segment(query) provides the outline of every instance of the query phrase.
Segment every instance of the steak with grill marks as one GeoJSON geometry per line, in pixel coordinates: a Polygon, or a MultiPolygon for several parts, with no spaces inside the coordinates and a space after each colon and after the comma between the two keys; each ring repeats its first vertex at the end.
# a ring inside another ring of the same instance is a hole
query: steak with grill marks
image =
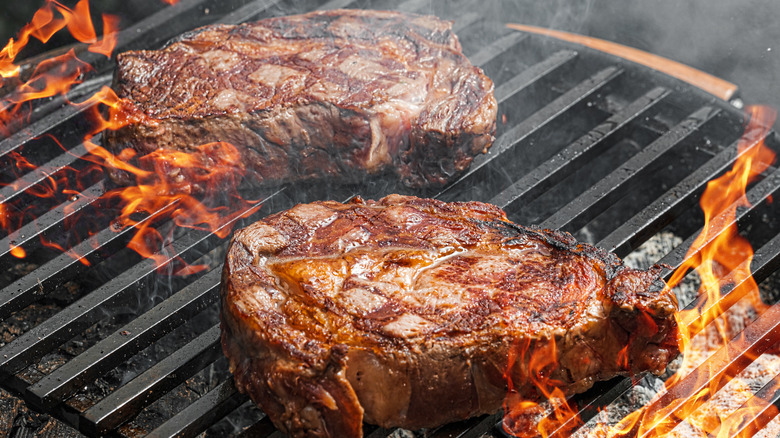
{"type": "MultiPolygon", "coordinates": [[[[267,19],[252,23],[207,26],[188,33],[161,50],[129,51],[118,55],[114,88],[121,99],[122,117],[128,125],[105,133],[105,140],[115,153],[130,146],[143,155],[160,148],[194,152],[194,146],[217,141],[229,142],[239,148],[242,158],[238,164],[259,183],[334,178],[345,182],[360,180],[367,175],[395,173],[407,187],[441,186],[466,169],[475,155],[485,152],[494,140],[497,107],[491,80],[465,58],[450,23],[433,17],[380,11],[336,10],[267,19]]],[[[129,175],[117,169],[110,171],[113,181],[129,184],[129,175]]],[[[172,162],[169,176],[182,178],[172,162]]],[[[200,157],[208,167],[209,157],[200,157]]]]}
{"type": "Polygon", "coordinates": [[[238,388],[260,405],[278,428],[294,437],[361,437],[363,421],[386,427],[430,427],[498,410],[507,392],[506,372],[523,398],[536,401],[542,396],[529,381],[529,362],[535,350],[547,352],[552,341],[557,346],[547,375],[568,395],[586,390],[597,380],[646,371],[661,373],[677,352],[676,299],[663,286],[657,266],[645,271],[627,267],[614,255],[575,240],[569,234],[515,225],[497,207],[480,202],[450,203],[393,194],[379,201],[317,202],[274,214],[236,233],[229,247],[221,285],[222,344],[238,388]],[[510,354],[518,346],[528,347],[508,368],[510,354]]]}

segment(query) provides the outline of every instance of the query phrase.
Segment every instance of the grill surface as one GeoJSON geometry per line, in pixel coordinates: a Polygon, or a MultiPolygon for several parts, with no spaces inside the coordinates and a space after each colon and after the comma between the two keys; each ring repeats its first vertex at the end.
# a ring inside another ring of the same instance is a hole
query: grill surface
{"type": "MultiPolygon", "coordinates": [[[[88,435],[194,436],[204,431],[217,437],[234,429],[248,436],[279,436],[268,419],[236,391],[221,352],[216,307],[222,255],[227,241],[201,231],[176,231],[162,254],[168,261],[162,272],[125,248],[133,230],[114,231],[110,221],[90,224],[97,232],[84,236],[85,226],[69,223],[78,214],[108,208],[95,199],[106,190],[107,182],[86,176],[85,189],[76,197],[62,195],[45,202],[32,195],[58,176],[73,180],[86,165],[79,158],[87,153],[80,140],[88,129],[82,111],[55,99],[39,104],[24,129],[0,142],[1,204],[16,210],[32,204],[38,219],[24,223],[0,242],[0,265],[12,268],[0,278],[0,317],[5,338],[0,351],[0,382],[36,409],[53,415],[88,435]],[[92,266],[40,245],[41,237],[62,242],[78,237],[85,239],[75,248],[92,266]],[[186,277],[168,276],[177,266],[173,253],[188,262],[211,262],[212,271],[186,277]],[[16,175],[12,166],[17,152],[45,171],[16,175]],[[10,256],[11,244],[21,246],[30,255],[28,264],[10,256]],[[50,138],[56,137],[68,153],[50,138]]],[[[440,192],[409,192],[383,179],[358,185],[283,186],[250,196],[264,201],[244,223],[300,203],[321,199],[375,198],[397,191],[447,200],[481,200],[500,205],[515,222],[562,229],[624,257],[660,231],[671,230],[685,241],[657,262],[668,264],[667,276],[684,261],[687,250],[703,223],[696,201],[708,181],[730,167],[738,155],[737,142],[743,133],[744,117],[740,111],[692,87],[642,67],[588,49],[534,35],[510,31],[470,13],[453,16],[426,1],[411,0],[394,8],[406,11],[431,13],[453,20],[466,55],[495,81],[499,110],[498,139],[487,155],[477,157],[467,174],[440,192]]],[[[234,23],[316,8],[313,4],[278,5],[269,1],[183,0],[121,33],[117,50],[160,47],[168,38],[195,26],[211,22],[234,23]]],[[[751,208],[740,209],[737,220],[756,250],[751,269],[759,283],[776,271],[780,262],[780,215],[771,200],[780,188],[780,171],[771,168],[748,192],[751,208]]],[[[735,364],[728,372],[734,374],[780,339],[780,307],[774,306],[745,329],[744,336],[714,355],[705,365],[735,364]]],[[[585,421],[634,385],[630,379],[613,379],[576,398],[585,421]]],[[[434,437],[501,436],[498,414],[449,425],[427,432],[434,437]]],[[[97,73],[71,92],[71,98],[88,95],[110,82],[111,64],[95,62],[97,73]]],[[[690,398],[700,389],[690,377],[669,389],[670,396],[690,398]]],[[[353,7],[388,8],[382,2],[333,0],[319,8],[353,7]]],[[[741,299],[742,289],[732,286],[720,301],[727,307],[741,299]]],[[[449,11],[475,10],[475,0],[460,0],[449,11]]],[[[771,381],[758,395],[778,405],[771,381]]],[[[368,427],[366,436],[382,437],[393,431],[368,427]]],[[[774,411],[767,409],[757,413],[761,426],[771,419],[774,411]]],[[[765,139],[777,151],[776,135],[770,132],[765,139]]],[[[765,137],[748,132],[748,140],[754,144],[765,137]]],[[[701,298],[680,306],[700,306],[701,298]]],[[[668,400],[663,398],[653,406],[664,406],[668,400]]],[[[142,219],[154,222],[159,214],[142,219]]]]}

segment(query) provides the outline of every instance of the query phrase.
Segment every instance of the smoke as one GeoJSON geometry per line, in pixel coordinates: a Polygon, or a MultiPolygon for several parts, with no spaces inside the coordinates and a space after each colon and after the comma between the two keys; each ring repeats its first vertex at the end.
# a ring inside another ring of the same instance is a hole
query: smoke
{"type": "Polygon", "coordinates": [[[498,22],[513,22],[565,30],[573,32],[579,32],[590,13],[591,8],[595,0],[551,0],[547,1],[529,0],[516,0],[512,1],[496,1],[480,4],[480,13],[490,20],[498,22]]]}
{"type": "Polygon", "coordinates": [[[780,0],[551,0],[547,1],[525,0],[478,2],[457,1],[441,2],[430,0],[420,12],[438,15],[458,15],[443,13],[459,7],[465,13],[474,11],[474,5],[478,5],[478,12],[490,20],[500,23],[510,22],[540,26],[606,39],[675,60],[734,83],[740,87],[740,95],[747,104],[766,104],[780,109],[780,27],[776,23],[780,16],[780,0]]]}
{"type": "Polygon", "coordinates": [[[737,84],[746,103],[753,104],[767,104],[776,108],[780,107],[780,29],[776,23],[780,14],[780,2],[773,0],[594,0],[590,2],[573,0],[557,2],[562,8],[553,15],[557,21],[549,23],[551,27],[614,41],[675,60],[737,84]]]}

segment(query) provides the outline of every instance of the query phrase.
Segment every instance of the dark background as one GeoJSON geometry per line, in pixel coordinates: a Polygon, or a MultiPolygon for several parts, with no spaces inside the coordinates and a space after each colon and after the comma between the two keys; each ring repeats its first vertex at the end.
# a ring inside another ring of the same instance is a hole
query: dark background
{"type": "MultiPolygon", "coordinates": [[[[780,109],[780,0],[531,0],[497,1],[487,0],[481,4],[483,12],[500,21],[540,25],[615,41],[676,60],[735,83],[740,87],[742,99],[748,104],[768,104],[780,109]]],[[[165,6],[161,0],[92,0],[90,4],[99,24],[100,12],[109,12],[121,17],[123,28],[165,6]]],[[[42,4],[43,0],[4,0],[0,6],[0,40],[4,43],[18,31],[42,4]]],[[[56,37],[48,47],[69,43],[64,35],[56,37]]],[[[40,46],[33,46],[23,54],[30,56],[44,49],[40,46]]],[[[76,2],[64,0],[63,4],[72,5],[76,2]]]]}

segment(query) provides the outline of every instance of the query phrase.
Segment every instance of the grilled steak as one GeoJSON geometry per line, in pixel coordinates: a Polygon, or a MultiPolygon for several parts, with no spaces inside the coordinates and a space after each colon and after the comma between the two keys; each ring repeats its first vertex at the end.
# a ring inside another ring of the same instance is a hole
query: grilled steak
{"type": "MultiPolygon", "coordinates": [[[[461,47],[449,23],[433,17],[376,11],[339,10],[267,19],[238,25],[216,25],[199,28],[159,51],[132,51],[119,54],[114,87],[122,102],[122,118],[129,123],[121,129],[106,132],[105,140],[116,153],[129,146],[144,155],[159,148],[189,151],[203,143],[221,141],[234,144],[241,152],[240,164],[259,182],[291,181],[335,177],[342,181],[359,180],[367,175],[394,172],[406,186],[442,185],[468,167],[474,156],[487,150],[494,138],[497,106],[491,80],[461,54],[461,47]]],[[[111,178],[120,183],[127,182],[128,175],[113,169],[111,178]]],[[[173,164],[170,176],[179,175],[173,164]]]]}
{"type": "MultiPolygon", "coordinates": [[[[502,209],[483,203],[448,203],[393,194],[379,201],[321,202],[301,205],[270,216],[236,233],[229,248],[221,286],[222,343],[238,388],[261,406],[277,427],[291,436],[361,437],[362,421],[384,426],[429,427],[498,410],[507,392],[506,372],[515,383],[528,381],[530,355],[519,355],[507,372],[510,351],[524,344],[530,351],[554,341],[557,349],[549,377],[559,382],[565,394],[584,391],[597,380],[644,371],[660,373],[677,353],[676,299],[659,285],[658,267],[643,272],[626,267],[617,257],[589,245],[578,243],[568,234],[519,226],[508,221],[502,209]]],[[[534,401],[541,396],[531,384],[516,386],[522,397],[534,401]]]]}

